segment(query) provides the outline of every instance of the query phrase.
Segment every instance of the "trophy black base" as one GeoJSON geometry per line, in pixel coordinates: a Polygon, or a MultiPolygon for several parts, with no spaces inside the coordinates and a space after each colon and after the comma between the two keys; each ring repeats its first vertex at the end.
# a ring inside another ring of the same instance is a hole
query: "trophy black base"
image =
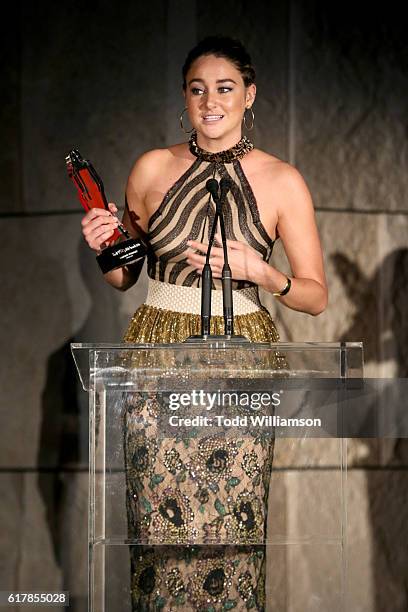
{"type": "Polygon", "coordinates": [[[113,270],[136,262],[145,257],[147,253],[147,250],[145,246],[140,240],[131,238],[117,243],[116,244],[105,248],[96,258],[101,269],[104,274],[113,270]]]}

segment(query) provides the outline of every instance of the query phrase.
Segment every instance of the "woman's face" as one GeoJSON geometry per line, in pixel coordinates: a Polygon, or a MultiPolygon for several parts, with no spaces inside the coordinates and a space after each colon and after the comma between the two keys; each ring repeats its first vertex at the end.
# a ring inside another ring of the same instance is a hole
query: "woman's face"
{"type": "Polygon", "coordinates": [[[241,73],[229,60],[211,55],[200,57],[194,61],[186,75],[185,101],[191,123],[197,132],[197,142],[204,148],[222,149],[231,147],[241,138],[243,115],[246,107],[250,107],[255,99],[256,85],[245,86],[241,73]]]}

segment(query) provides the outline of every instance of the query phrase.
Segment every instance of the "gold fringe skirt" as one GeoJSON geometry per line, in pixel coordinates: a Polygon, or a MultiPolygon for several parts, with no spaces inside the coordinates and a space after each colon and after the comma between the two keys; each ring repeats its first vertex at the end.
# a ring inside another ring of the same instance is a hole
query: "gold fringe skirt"
{"type": "MultiPolygon", "coordinates": [[[[127,331],[124,337],[124,342],[139,343],[175,343],[182,342],[192,335],[201,334],[201,289],[197,287],[191,287],[172,284],[149,278],[148,293],[145,303],[140,306],[132,317],[127,331]]],[[[260,303],[257,286],[250,286],[243,289],[233,291],[234,323],[234,334],[242,335],[252,342],[279,342],[279,336],[273,321],[269,313],[260,303]]],[[[224,330],[222,290],[217,290],[212,292],[212,307],[211,334],[223,334],[224,330]]]]}
{"type": "MultiPolygon", "coordinates": [[[[173,343],[182,342],[191,335],[201,334],[201,322],[200,315],[167,310],[143,303],[136,311],[131,320],[128,328],[124,337],[124,342],[135,343],[173,343]]],[[[234,333],[244,336],[253,342],[279,342],[279,335],[272,319],[268,311],[263,308],[255,312],[248,314],[234,316],[234,333]]],[[[222,316],[216,315],[211,318],[211,334],[224,334],[224,321],[222,316]]]]}

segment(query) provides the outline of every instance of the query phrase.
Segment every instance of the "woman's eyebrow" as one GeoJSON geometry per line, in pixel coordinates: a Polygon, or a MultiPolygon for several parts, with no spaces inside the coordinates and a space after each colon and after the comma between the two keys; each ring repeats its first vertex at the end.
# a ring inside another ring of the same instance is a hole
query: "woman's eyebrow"
{"type": "MultiPolygon", "coordinates": [[[[227,79],[219,79],[215,82],[217,83],[221,83],[230,82],[236,84],[236,83],[233,79],[229,78],[225,78],[227,79]]],[[[188,82],[188,86],[189,85],[194,82],[197,82],[204,83],[206,82],[202,79],[198,78],[193,78],[188,82]]]]}

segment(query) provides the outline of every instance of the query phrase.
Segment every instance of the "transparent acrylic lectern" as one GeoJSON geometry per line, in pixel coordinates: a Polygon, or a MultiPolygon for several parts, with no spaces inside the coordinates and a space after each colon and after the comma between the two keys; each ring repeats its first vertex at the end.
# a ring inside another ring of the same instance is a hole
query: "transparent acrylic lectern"
{"type": "Polygon", "coordinates": [[[231,343],[213,341],[195,344],[141,345],[72,344],[72,350],[84,390],[89,391],[90,431],[89,514],[89,612],[133,612],[137,610],[275,610],[284,611],[345,610],[346,577],[346,439],[342,432],[343,387],[346,381],[362,379],[363,350],[361,343],[231,343]]]}

